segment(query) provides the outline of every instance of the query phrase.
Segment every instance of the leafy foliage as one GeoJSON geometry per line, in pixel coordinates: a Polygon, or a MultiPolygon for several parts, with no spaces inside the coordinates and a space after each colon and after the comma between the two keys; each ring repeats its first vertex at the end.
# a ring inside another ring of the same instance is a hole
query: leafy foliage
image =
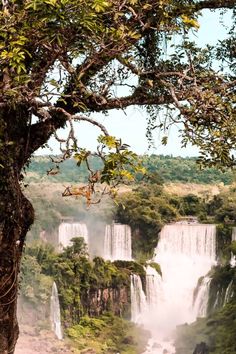
{"type": "Polygon", "coordinates": [[[42,273],[42,266],[40,265],[35,257],[27,254],[23,258],[21,268],[22,275],[21,286],[21,293],[26,299],[32,303],[37,306],[40,304],[45,304],[49,301],[51,293],[52,282],[52,278],[42,273]]]}
{"type": "Polygon", "coordinates": [[[236,223],[235,214],[236,191],[234,185],[232,185],[229,189],[228,191],[223,192],[216,196],[210,201],[209,202],[207,206],[209,216],[210,215],[214,215],[216,223],[217,222],[219,222],[232,225],[236,223]]]}
{"type": "Polygon", "coordinates": [[[74,325],[67,330],[68,335],[74,342],[77,348],[81,350],[90,347],[100,353],[114,353],[121,352],[125,354],[133,354],[142,353],[145,347],[149,334],[142,329],[136,327],[131,323],[121,318],[118,318],[108,313],[98,318],[90,318],[86,316],[81,318],[80,324],[74,325]]]}

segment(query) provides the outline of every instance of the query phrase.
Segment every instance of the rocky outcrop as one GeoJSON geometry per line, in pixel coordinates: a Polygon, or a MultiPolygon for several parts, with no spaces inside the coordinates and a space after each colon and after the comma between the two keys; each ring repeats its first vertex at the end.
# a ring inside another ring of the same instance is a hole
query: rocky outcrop
{"type": "Polygon", "coordinates": [[[209,354],[209,349],[207,345],[205,344],[207,343],[202,342],[199,344],[197,344],[195,349],[193,353],[194,354],[209,354]]]}
{"type": "Polygon", "coordinates": [[[120,288],[110,288],[94,290],[89,290],[86,299],[83,299],[83,306],[87,311],[90,316],[98,316],[102,314],[107,311],[109,311],[116,315],[124,317],[130,310],[130,298],[129,291],[128,287],[122,287],[120,288]]]}

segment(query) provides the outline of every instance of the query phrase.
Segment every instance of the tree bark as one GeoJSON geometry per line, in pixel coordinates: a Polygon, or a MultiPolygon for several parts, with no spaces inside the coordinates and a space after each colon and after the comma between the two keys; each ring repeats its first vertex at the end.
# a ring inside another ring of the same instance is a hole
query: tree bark
{"type": "Polygon", "coordinates": [[[18,180],[12,176],[8,175],[9,179],[5,183],[1,184],[0,211],[1,209],[0,218],[0,354],[13,354],[15,346],[19,333],[16,315],[18,286],[18,275],[22,250],[26,234],[33,221],[33,209],[29,201],[22,194],[18,180]]]}
{"type": "Polygon", "coordinates": [[[25,238],[27,232],[34,219],[34,212],[31,204],[22,193],[20,185],[20,177],[21,169],[24,163],[24,153],[26,141],[21,138],[22,131],[26,129],[26,122],[24,116],[20,116],[23,113],[20,109],[20,115],[9,111],[0,112],[0,354],[13,354],[19,333],[16,314],[17,308],[18,280],[18,276],[21,256],[25,238]]]}

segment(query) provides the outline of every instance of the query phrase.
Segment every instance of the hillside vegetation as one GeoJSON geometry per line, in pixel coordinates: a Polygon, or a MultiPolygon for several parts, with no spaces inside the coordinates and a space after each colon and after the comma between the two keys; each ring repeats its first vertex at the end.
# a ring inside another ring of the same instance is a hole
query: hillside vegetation
{"type": "MultiPolygon", "coordinates": [[[[201,170],[199,165],[196,162],[196,158],[187,158],[158,155],[153,155],[149,156],[145,155],[140,157],[141,161],[151,178],[157,181],[168,182],[175,182],[209,184],[216,184],[220,183],[229,184],[233,183],[234,176],[233,172],[230,170],[223,172],[214,168],[208,168],[201,170]]],[[[35,156],[32,160],[26,172],[26,182],[75,182],[73,183],[85,182],[88,176],[88,172],[85,164],[83,163],[78,167],[74,159],[68,159],[61,163],[55,163],[47,156],[35,156]]],[[[101,167],[101,160],[93,157],[91,160],[91,165],[94,171],[101,167]]],[[[54,157],[53,161],[59,161],[59,157],[54,157]]]]}

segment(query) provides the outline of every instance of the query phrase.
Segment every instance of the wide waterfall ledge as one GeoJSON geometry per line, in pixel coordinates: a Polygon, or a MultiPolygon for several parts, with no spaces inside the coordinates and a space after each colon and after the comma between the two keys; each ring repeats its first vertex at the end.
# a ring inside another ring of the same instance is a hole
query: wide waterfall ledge
{"type": "Polygon", "coordinates": [[[130,226],[124,224],[114,223],[110,225],[107,225],[105,230],[104,249],[104,258],[111,261],[118,260],[128,260],[126,261],[132,260],[131,237],[131,230],[130,226]]]}
{"type": "Polygon", "coordinates": [[[86,244],[88,245],[89,240],[88,235],[88,230],[86,224],[78,222],[64,222],[59,225],[58,234],[58,247],[60,251],[64,248],[65,248],[72,245],[71,240],[72,238],[77,237],[83,237],[86,244]]]}

